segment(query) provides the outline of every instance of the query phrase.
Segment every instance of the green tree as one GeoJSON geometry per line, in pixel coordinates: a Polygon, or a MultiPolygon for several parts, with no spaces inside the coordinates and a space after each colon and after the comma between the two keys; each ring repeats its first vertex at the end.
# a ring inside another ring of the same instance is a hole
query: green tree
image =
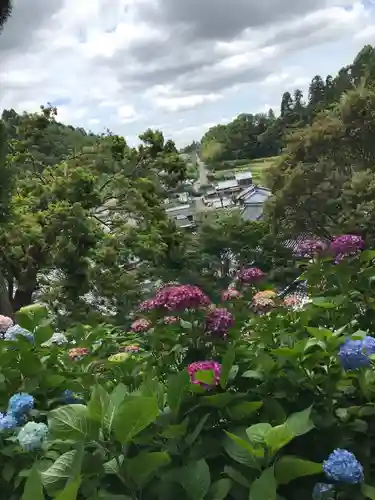
{"type": "Polygon", "coordinates": [[[1,0],[0,3],[0,30],[10,15],[12,10],[12,4],[11,0],[1,0]]]}

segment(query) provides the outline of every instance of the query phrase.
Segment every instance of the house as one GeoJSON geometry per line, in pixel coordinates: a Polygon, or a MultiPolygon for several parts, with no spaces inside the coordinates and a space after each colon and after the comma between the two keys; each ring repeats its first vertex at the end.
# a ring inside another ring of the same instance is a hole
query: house
{"type": "Polygon", "coordinates": [[[252,175],[251,171],[242,171],[244,172],[239,172],[235,174],[235,178],[238,183],[238,184],[240,187],[244,187],[248,186],[252,184],[252,175]]]}
{"type": "Polygon", "coordinates": [[[243,207],[242,212],[242,217],[246,220],[257,220],[261,218],[263,211],[263,205],[271,195],[271,191],[264,187],[258,186],[252,184],[248,187],[240,192],[235,198],[235,203],[243,207]]]}
{"type": "Polygon", "coordinates": [[[177,227],[182,228],[190,228],[195,227],[196,223],[195,222],[195,212],[194,208],[192,204],[186,204],[184,205],[180,205],[166,209],[166,212],[169,217],[175,221],[177,227]]]}
{"type": "Polygon", "coordinates": [[[239,182],[235,179],[231,179],[231,180],[222,181],[217,183],[216,188],[216,193],[220,195],[225,195],[229,196],[234,193],[240,190],[241,188],[238,183],[239,182]]]}

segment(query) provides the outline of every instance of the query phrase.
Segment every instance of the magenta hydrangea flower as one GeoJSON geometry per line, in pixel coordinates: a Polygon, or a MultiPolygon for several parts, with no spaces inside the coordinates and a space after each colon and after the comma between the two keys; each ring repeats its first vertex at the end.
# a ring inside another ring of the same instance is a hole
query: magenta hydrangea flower
{"type": "Polygon", "coordinates": [[[10,317],[6,316],[0,315],[0,334],[2,334],[6,332],[12,325],[13,327],[13,321],[10,317]]]}
{"type": "Polygon", "coordinates": [[[357,254],[364,248],[364,241],[361,236],[348,234],[349,235],[342,235],[337,237],[331,242],[330,249],[335,257],[336,262],[341,261],[344,257],[357,254]]]}
{"type": "Polygon", "coordinates": [[[327,245],[322,241],[318,239],[306,239],[298,244],[296,254],[301,257],[313,257],[322,253],[327,249],[327,245]]]}
{"type": "Polygon", "coordinates": [[[202,361],[198,362],[194,362],[189,365],[187,369],[189,374],[191,383],[196,384],[194,385],[199,385],[205,388],[210,388],[216,386],[220,382],[221,366],[219,362],[213,361],[202,361]],[[213,376],[213,380],[211,385],[206,384],[197,379],[196,376],[197,372],[201,371],[211,371],[213,376]]]}
{"type": "Polygon", "coordinates": [[[206,317],[206,332],[223,337],[226,337],[228,333],[228,329],[234,325],[234,318],[232,314],[227,309],[223,308],[216,308],[209,312],[206,317]]]}
{"type": "Polygon", "coordinates": [[[156,293],[153,299],[146,300],[140,305],[139,309],[143,311],[150,311],[155,309],[174,310],[196,309],[210,305],[210,300],[197,286],[189,285],[170,285],[163,288],[156,293]]]}
{"type": "Polygon", "coordinates": [[[142,333],[147,331],[151,328],[151,324],[152,325],[150,321],[144,318],[139,318],[133,322],[131,326],[131,330],[136,333],[142,333]]]}
{"type": "Polygon", "coordinates": [[[245,268],[238,272],[237,277],[239,281],[243,283],[250,284],[256,283],[263,279],[265,275],[265,273],[260,269],[256,267],[252,267],[250,268],[245,268]]]}
{"type": "Polygon", "coordinates": [[[227,290],[223,290],[221,294],[221,300],[224,301],[229,301],[235,299],[241,298],[242,295],[237,289],[233,288],[228,288],[227,290]]]}

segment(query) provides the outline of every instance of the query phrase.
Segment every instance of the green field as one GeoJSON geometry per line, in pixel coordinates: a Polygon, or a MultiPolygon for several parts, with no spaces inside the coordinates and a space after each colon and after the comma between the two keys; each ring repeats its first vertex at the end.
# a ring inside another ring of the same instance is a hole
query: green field
{"type": "Polygon", "coordinates": [[[245,164],[244,164],[242,159],[238,163],[235,161],[231,162],[233,168],[225,170],[215,171],[211,173],[213,175],[213,179],[217,181],[233,178],[235,173],[246,171],[250,170],[253,175],[253,182],[256,184],[265,185],[265,177],[264,175],[268,168],[272,165],[277,161],[279,157],[275,156],[276,157],[271,157],[252,160],[245,164]]]}

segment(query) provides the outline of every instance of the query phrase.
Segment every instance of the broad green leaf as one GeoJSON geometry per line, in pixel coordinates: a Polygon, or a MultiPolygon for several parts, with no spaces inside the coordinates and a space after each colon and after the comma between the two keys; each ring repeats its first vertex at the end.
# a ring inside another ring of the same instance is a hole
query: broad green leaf
{"type": "Polygon", "coordinates": [[[209,414],[205,414],[200,420],[193,431],[185,437],[185,442],[190,446],[194,443],[197,438],[202,430],[209,416],[209,414]]]}
{"type": "Polygon", "coordinates": [[[35,328],[48,318],[48,311],[47,307],[39,303],[35,303],[28,306],[22,307],[16,314],[16,321],[21,327],[33,332],[35,328]]]}
{"type": "Polygon", "coordinates": [[[154,421],[158,415],[159,411],[157,403],[154,398],[132,396],[122,402],[115,417],[114,426],[114,431],[117,439],[123,444],[130,442],[134,437],[154,421]]]}
{"type": "Polygon", "coordinates": [[[109,436],[113,428],[113,424],[119,408],[120,406],[128,395],[128,391],[125,385],[120,383],[120,384],[116,386],[110,395],[108,406],[104,418],[104,426],[109,436]]]}
{"type": "Polygon", "coordinates": [[[224,448],[227,453],[232,459],[241,464],[254,469],[260,469],[259,462],[258,464],[257,458],[263,458],[263,449],[255,449],[250,443],[231,433],[226,432],[227,438],[224,442],[224,448]]]}
{"type": "Polygon", "coordinates": [[[284,424],[278,426],[272,427],[267,433],[265,437],[265,442],[268,448],[271,455],[272,455],[291,441],[295,437],[289,428],[284,424]]]}
{"type": "Polygon", "coordinates": [[[55,500],[76,500],[81,483],[81,477],[79,476],[73,481],[66,485],[66,486],[62,492],[58,494],[55,498],[55,500]]]}
{"type": "Polygon", "coordinates": [[[58,458],[51,467],[41,473],[42,482],[48,492],[53,491],[60,490],[64,488],[68,480],[72,477],[74,477],[75,472],[74,469],[75,460],[77,456],[77,450],[72,450],[65,453],[58,458]]]}
{"type": "Polygon", "coordinates": [[[100,385],[96,384],[92,391],[91,398],[88,404],[88,412],[89,418],[96,421],[101,425],[104,421],[104,417],[106,413],[110,403],[110,397],[106,390],[100,385]]]}
{"type": "Polygon", "coordinates": [[[375,259],[375,250],[365,250],[361,253],[360,257],[360,261],[363,262],[367,262],[371,260],[375,259]]]}
{"type": "Polygon", "coordinates": [[[194,500],[203,500],[203,499],[209,490],[211,482],[210,471],[206,461],[203,459],[191,463],[181,469],[179,476],[179,481],[186,492],[189,499],[194,500]]]}
{"type": "Polygon", "coordinates": [[[284,456],[279,460],[278,460],[275,466],[275,476],[278,484],[287,484],[291,481],[300,477],[318,474],[322,473],[322,465],[318,463],[313,462],[301,459],[297,457],[289,456],[284,456]]]}
{"type": "Polygon", "coordinates": [[[327,339],[328,339],[334,335],[332,331],[324,328],[308,327],[306,327],[307,332],[313,337],[319,340],[323,341],[327,339]]]}
{"type": "Polygon", "coordinates": [[[195,379],[203,384],[210,386],[214,385],[215,377],[213,370],[209,369],[205,370],[198,370],[195,374],[195,379]]]}
{"type": "Polygon", "coordinates": [[[161,436],[165,438],[170,439],[180,438],[186,435],[188,428],[188,423],[189,421],[187,417],[181,424],[172,425],[170,426],[161,433],[161,436]]]}
{"type": "Polygon", "coordinates": [[[224,389],[226,388],[231,370],[235,360],[235,345],[233,344],[228,347],[228,348],[223,358],[221,365],[220,386],[224,389]]]}
{"type": "Polygon", "coordinates": [[[179,410],[181,403],[186,395],[188,391],[190,384],[190,380],[189,375],[185,369],[177,374],[169,377],[167,391],[167,402],[173,413],[177,414],[179,410]]]}
{"type": "Polygon", "coordinates": [[[232,467],[228,466],[224,466],[224,473],[237,483],[247,488],[250,486],[249,481],[238,471],[232,467]]]}
{"type": "Polygon", "coordinates": [[[263,380],[264,378],[264,374],[261,372],[254,370],[247,370],[249,371],[245,371],[242,375],[242,377],[247,378],[258,380],[263,380]]]}
{"type": "Polygon", "coordinates": [[[200,404],[205,405],[217,408],[223,408],[228,405],[231,401],[237,397],[238,396],[234,393],[225,392],[225,393],[218,394],[210,396],[205,396],[200,399],[200,404]]]}
{"type": "Polygon", "coordinates": [[[22,500],[45,500],[43,492],[43,486],[40,474],[37,467],[37,464],[35,463],[30,472],[25,484],[23,493],[22,500]]]}
{"type": "Polygon", "coordinates": [[[124,456],[120,454],[120,456],[109,461],[103,464],[103,467],[106,474],[114,474],[114,475],[118,474],[121,466],[124,460],[124,456]]]}
{"type": "Polygon", "coordinates": [[[227,499],[227,498],[232,486],[232,482],[230,479],[224,478],[223,479],[219,479],[219,480],[212,484],[207,495],[207,500],[223,500],[227,499]]]}
{"type": "Polygon", "coordinates": [[[277,485],[275,477],[273,468],[269,468],[264,470],[261,476],[252,483],[250,490],[249,500],[276,500],[277,490],[277,485]]]}
{"type": "Polygon", "coordinates": [[[78,404],[63,406],[53,410],[49,413],[48,420],[49,430],[54,439],[60,439],[81,441],[86,440],[86,441],[95,440],[98,438],[100,425],[99,423],[89,418],[88,408],[84,405],[78,404]]]}
{"type": "Polygon", "coordinates": [[[312,406],[302,411],[295,413],[289,416],[286,421],[284,425],[286,425],[293,435],[295,437],[303,435],[307,433],[314,428],[314,426],[310,418],[311,414],[312,406]]]}
{"type": "Polygon", "coordinates": [[[259,401],[257,402],[245,402],[239,403],[228,408],[228,412],[231,419],[236,420],[241,420],[245,418],[260,409],[264,402],[259,401]]]}
{"type": "Polygon", "coordinates": [[[268,432],[272,429],[272,426],[268,423],[259,423],[253,425],[246,429],[246,433],[249,439],[252,443],[262,443],[265,441],[265,437],[268,432]]]}
{"type": "Polygon", "coordinates": [[[362,494],[367,498],[368,498],[371,500],[375,500],[375,487],[364,484],[362,484],[361,489],[362,494]]]}
{"type": "Polygon", "coordinates": [[[143,452],[136,457],[127,461],[125,467],[127,472],[138,488],[144,486],[160,468],[161,468],[170,464],[171,460],[167,452],[143,452]]]}

